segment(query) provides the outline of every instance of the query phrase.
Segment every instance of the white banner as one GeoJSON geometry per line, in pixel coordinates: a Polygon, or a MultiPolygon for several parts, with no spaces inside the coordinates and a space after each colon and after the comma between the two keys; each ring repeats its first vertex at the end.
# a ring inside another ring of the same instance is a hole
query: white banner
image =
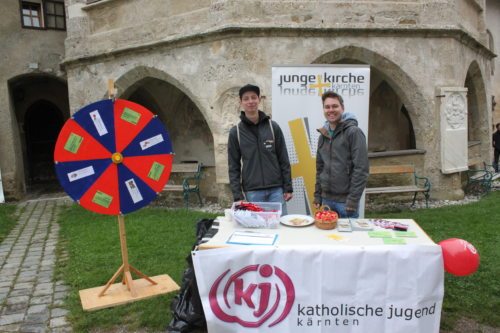
{"type": "Polygon", "coordinates": [[[5,201],[2,182],[1,169],[0,171],[0,203],[4,203],[5,201]]]}
{"type": "MultiPolygon", "coordinates": [[[[273,118],[280,126],[284,134],[291,163],[294,193],[293,199],[287,203],[288,214],[304,214],[311,215],[312,209],[316,169],[315,160],[319,133],[315,130],[322,127],[325,121],[322,109],[321,95],[328,90],[335,91],[344,98],[344,111],[352,113],[357,117],[358,124],[368,139],[368,121],[370,82],[370,69],[368,65],[308,65],[304,66],[278,66],[272,68],[272,111],[273,118]]],[[[364,195],[360,203],[360,217],[364,216],[364,195]]]]}
{"type": "Polygon", "coordinates": [[[208,327],[208,333],[258,332],[309,333],[336,332],[399,332],[428,333],[439,332],[441,307],[444,291],[443,285],[444,273],[440,246],[408,246],[403,247],[379,246],[360,247],[354,246],[275,248],[226,248],[200,251],[192,253],[198,286],[208,327]]]}

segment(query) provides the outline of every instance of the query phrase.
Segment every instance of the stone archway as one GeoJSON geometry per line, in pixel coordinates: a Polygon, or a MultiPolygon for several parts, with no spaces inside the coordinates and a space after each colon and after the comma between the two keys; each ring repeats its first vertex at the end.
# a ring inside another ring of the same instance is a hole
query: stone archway
{"type": "Polygon", "coordinates": [[[485,143],[489,141],[488,124],[488,110],[486,90],[483,79],[480,67],[476,61],[473,61],[470,65],[468,69],[464,83],[464,87],[468,88],[467,95],[468,121],[468,142],[478,142],[485,143]]]}
{"type": "Polygon", "coordinates": [[[209,123],[207,119],[196,103],[178,82],[165,73],[153,68],[140,67],[135,68],[119,78],[116,82],[120,97],[140,104],[157,114],[168,130],[175,154],[174,163],[190,162],[194,161],[203,163],[204,173],[201,190],[205,199],[216,202],[219,194],[215,185],[215,170],[216,166],[215,159],[214,136],[209,123]]]}
{"type": "Polygon", "coordinates": [[[200,111],[194,103],[187,95],[170,83],[154,78],[144,78],[125,91],[123,95],[128,95],[127,99],[140,104],[148,108],[157,114],[160,119],[166,126],[171,138],[175,153],[174,163],[180,163],[188,161],[196,161],[201,162],[207,167],[215,167],[213,137],[208,125],[200,111]]]}
{"type": "MultiPolygon", "coordinates": [[[[387,150],[399,148],[411,149],[424,147],[426,135],[423,131],[419,131],[419,129],[431,128],[429,121],[421,110],[421,101],[424,100],[417,85],[409,75],[401,68],[396,64],[385,57],[370,50],[364,48],[353,46],[347,46],[342,48],[331,51],[315,59],[312,63],[321,63],[368,64],[371,66],[372,78],[370,105],[370,113],[372,112],[372,107],[382,108],[381,101],[372,100],[373,94],[378,95],[377,89],[383,89],[388,90],[391,94],[391,104],[393,107],[389,112],[399,118],[404,123],[405,133],[398,133],[407,144],[396,147],[389,147],[383,148],[387,150]]],[[[373,123],[373,119],[370,115],[370,128],[380,126],[373,123]]],[[[388,137],[375,139],[375,141],[386,140],[388,137]]],[[[374,144],[371,148],[375,149],[378,144],[374,144]]],[[[401,124],[394,124],[394,126],[400,126],[401,124]]],[[[370,137],[375,133],[370,132],[370,137]]]]}
{"type": "MultiPolygon", "coordinates": [[[[210,111],[206,110],[196,94],[186,87],[177,79],[163,71],[156,68],[143,66],[138,66],[131,69],[116,79],[115,84],[120,98],[127,98],[147,82],[143,80],[157,79],[166,83],[177,89],[189,98],[193,103],[206,121],[209,128],[212,133],[216,133],[219,127],[217,123],[218,119],[214,119],[210,111]]],[[[102,97],[107,98],[107,95],[102,97]]]]}
{"type": "Polygon", "coordinates": [[[64,118],[63,114],[56,105],[46,100],[39,100],[31,105],[26,111],[24,123],[24,129],[26,148],[27,173],[28,185],[34,185],[49,182],[53,182],[57,180],[53,164],[53,154],[56,141],[59,133],[64,123],[64,118]]]}
{"type": "Polygon", "coordinates": [[[415,136],[412,123],[405,106],[399,97],[387,82],[384,79],[373,91],[370,96],[370,102],[369,137],[368,148],[370,152],[396,151],[403,150],[415,149],[415,136]],[[393,140],[386,140],[389,136],[393,140]]]}
{"type": "Polygon", "coordinates": [[[58,134],[64,123],[70,117],[67,83],[61,78],[45,74],[25,74],[13,78],[8,81],[12,109],[17,125],[14,138],[16,155],[20,157],[18,161],[19,167],[22,172],[20,179],[23,183],[22,187],[29,191],[34,190],[36,185],[42,184],[41,190],[60,189],[53,168],[53,151],[58,134]]]}

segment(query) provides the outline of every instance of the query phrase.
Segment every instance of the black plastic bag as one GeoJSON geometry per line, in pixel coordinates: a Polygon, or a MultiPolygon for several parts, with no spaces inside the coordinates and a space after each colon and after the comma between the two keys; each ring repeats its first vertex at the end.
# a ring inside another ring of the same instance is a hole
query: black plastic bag
{"type": "MultiPolygon", "coordinates": [[[[182,285],[179,294],[172,300],[171,309],[173,318],[167,328],[167,332],[174,333],[182,333],[198,331],[206,331],[206,322],[199,293],[191,255],[189,254],[186,259],[189,267],[184,271],[183,276],[182,285]]],[[[200,244],[212,225],[214,221],[213,219],[202,219],[197,222],[197,240],[193,247],[193,249],[200,244]]]]}

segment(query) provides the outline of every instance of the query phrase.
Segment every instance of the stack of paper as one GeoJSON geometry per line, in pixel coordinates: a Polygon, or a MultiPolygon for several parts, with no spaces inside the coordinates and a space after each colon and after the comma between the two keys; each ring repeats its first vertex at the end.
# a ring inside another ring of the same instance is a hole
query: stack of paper
{"type": "Polygon", "coordinates": [[[235,231],[229,238],[227,242],[228,244],[251,245],[274,245],[278,236],[276,233],[265,233],[250,231],[235,231]]]}

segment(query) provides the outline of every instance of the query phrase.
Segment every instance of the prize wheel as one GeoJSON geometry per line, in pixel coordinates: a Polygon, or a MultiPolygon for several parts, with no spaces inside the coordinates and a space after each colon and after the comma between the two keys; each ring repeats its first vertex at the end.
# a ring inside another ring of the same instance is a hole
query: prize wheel
{"type": "Polygon", "coordinates": [[[140,105],[129,101],[118,99],[114,100],[108,99],[89,104],[78,111],[64,125],[58,137],[55,148],[54,157],[57,176],[62,186],[69,196],[83,207],[97,213],[111,215],[128,214],[149,204],[163,188],[168,180],[172,166],[173,154],[171,142],[168,133],[159,119],[148,110],[140,105]]]}

